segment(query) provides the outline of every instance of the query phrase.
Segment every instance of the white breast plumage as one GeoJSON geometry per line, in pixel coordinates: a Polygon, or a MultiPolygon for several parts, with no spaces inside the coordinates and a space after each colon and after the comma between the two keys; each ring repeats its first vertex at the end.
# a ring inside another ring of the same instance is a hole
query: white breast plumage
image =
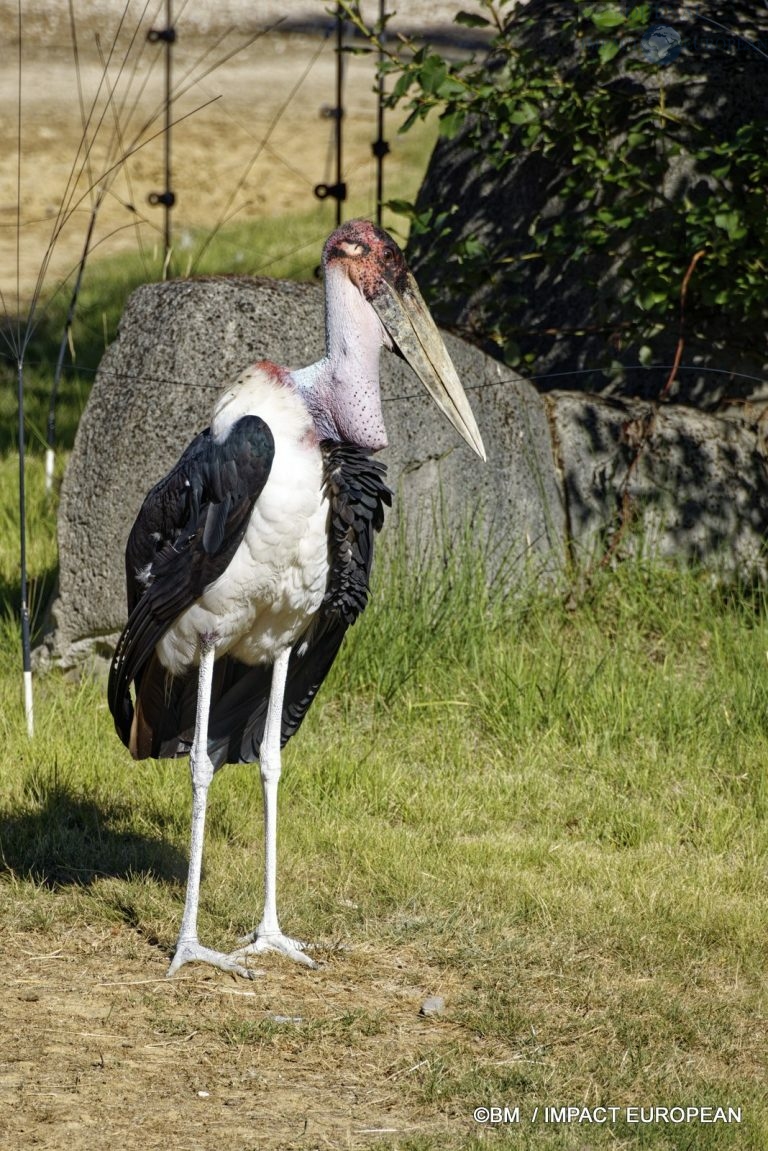
{"type": "Polygon", "coordinates": [[[229,652],[247,664],[272,662],[278,652],[296,641],[307,620],[321,605],[328,578],[327,503],[322,490],[322,459],[310,415],[296,391],[260,365],[248,370],[217,403],[210,427],[215,438],[224,439],[232,425],[245,414],[258,414],[269,426],[275,441],[275,455],[266,485],[257,500],[243,540],[225,572],[179,618],[158,644],[157,651],[162,664],[176,675],[196,660],[200,634],[215,634],[217,653],[229,652]]]}

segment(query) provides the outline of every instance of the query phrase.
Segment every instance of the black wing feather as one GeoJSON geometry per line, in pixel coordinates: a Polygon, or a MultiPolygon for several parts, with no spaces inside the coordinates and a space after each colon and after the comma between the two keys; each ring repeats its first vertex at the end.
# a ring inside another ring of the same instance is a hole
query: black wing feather
{"type": "MultiPolygon", "coordinates": [[[[131,532],[126,549],[126,567],[129,619],[116,648],[109,675],[108,699],[119,736],[129,745],[134,712],[128,688],[133,680],[139,693],[143,673],[160,639],[175,620],[227,568],[244,535],[253,507],[266,483],[274,456],[274,440],[267,423],[252,414],[236,422],[223,442],[216,441],[208,428],[194,439],[172,470],[148,493],[131,532]]],[[[180,681],[172,689],[186,697],[188,692],[180,681]]]]}

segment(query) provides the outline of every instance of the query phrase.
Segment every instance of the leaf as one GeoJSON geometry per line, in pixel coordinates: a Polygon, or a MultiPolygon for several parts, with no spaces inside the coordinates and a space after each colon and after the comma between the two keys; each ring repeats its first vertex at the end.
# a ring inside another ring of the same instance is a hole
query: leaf
{"type": "Polygon", "coordinates": [[[444,60],[435,54],[431,54],[425,61],[417,73],[419,83],[423,91],[429,94],[437,94],[448,77],[448,69],[444,60]]]}
{"type": "Polygon", "coordinates": [[[434,90],[434,94],[439,98],[447,101],[455,97],[463,97],[465,94],[465,87],[450,75],[449,75],[440,83],[438,88],[434,90]]]}
{"type": "Polygon", "coordinates": [[[539,110],[537,106],[527,101],[524,101],[519,104],[509,113],[508,118],[509,122],[516,125],[528,124],[537,120],[539,116],[539,110]]]}
{"type": "Polygon", "coordinates": [[[393,103],[398,101],[406,94],[412,83],[412,77],[408,72],[404,72],[399,77],[393,89],[390,97],[393,103]]]}
{"type": "Polygon", "coordinates": [[[518,343],[514,340],[510,339],[503,344],[503,356],[505,363],[513,367],[519,364],[521,360],[521,350],[518,343]]]}
{"type": "Polygon", "coordinates": [[[467,27],[488,27],[492,24],[488,19],[476,14],[461,10],[453,18],[454,23],[467,27]]]}
{"type": "Polygon", "coordinates": [[[608,8],[601,11],[596,11],[591,13],[591,19],[594,25],[600,30],[604,30],[617,27],[624,23],[626,18],[623,13],[614,8],[608,8]]]}
{"type": "Polygon", "coordinates": [[[727,232],[729,239],[733,240],[743,238],[747,233],[747,229],[742,222],[740,214],[736,209],[728,212],[720,213],[715,214],[714,221],[716,226],[727,232]]]}
{"type": "Polygon", "coordinates": [[[641,291],[637,297],[637,302],[642,310],[651,310],[655,305],[665,303],[669,297],[669,293],[664,289],[655,289],[649,288],[641,291]]]}
{"type": "Polygon", "coordinates": [[[440,116],[438,125],[440,135],[447,139],[453,139],[461,129],[465,122],[466,118],[466,113],[465,109],[455,108],[445,112],[440,116]]]}
{"type": "Polygon", "coordinates": [[[406,119],[398,128],[398,134],[404,134],[420,119],[424,119],[427,114],[427,110],[423,107],[416,105],[409,114],[406,119]]]}
{"type": "Polygon", "coordinates": [[[600,45],[599,54],[600,61],[605,64],[609,62],[619,53],[621,46],[617,41],[609,41],[600,45]]]}
{"type": "Polygon", "coordinates": [[[523,142],[526,147],[531,147],[537,140],[541,132],[541,124],[538,122],[534,122],[527,126],[523,138],[523,142]]]}
{"type": "Polygon", "coordinates": [[[485,246],[478,240],[472,237],[468,237],[457,246],[457,251],[461,258],[466,259],[473,259],[487,254],[485,246]]]}
{"type": "Polygon", "coordinates": [[[643,3],[634,7],[629,13],[627,22],[628,28],[645,28],[651,21],[651,3],[643,3]]]}
{"type": "Polygon", "coordinates": [[[384,205],[387,209],[396,214],[409,217],[413,217],[415,210],[414,204],[409,201],[400,199],[391,199],[384,205]]]}

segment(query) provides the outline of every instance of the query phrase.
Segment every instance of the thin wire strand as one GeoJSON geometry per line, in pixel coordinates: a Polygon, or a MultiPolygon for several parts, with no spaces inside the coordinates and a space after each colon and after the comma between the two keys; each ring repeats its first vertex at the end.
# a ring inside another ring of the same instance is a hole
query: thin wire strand
{"type": "MultiPolygon", "coordinates": [[[[465,391],[476,393],[521,382],[530,383],[553,378],[592,375],[603,372],[601,368],[595,367],[523,377],[516,372],[496,380],[464,384],[465,391]]],[[[768,384],[768,378],[741,372],[692,364],[680,364],[677,371],[726,375],[735,379],[742,379],[761,384],[768,384]]],[[[168,387],[183,386],[185,390],[208,390],[209,383],[182,382],[174,377],[158,376],[148,377],[142,373],[142,378],[159,386],[168,387]]],[[[297,246],[286,253],[281,253],[262,264],[252,275],[259,275],[266,268],[283,258],[317,246],[317,239],[297,246]]],[[[422,396],[424,392],[418,391],[385,396],[386,401],[406,401],[422,396]]],[[[70,367],[85,376],[93,376],[100,370],[75,363],[70,367]]],[[[127,224],[118,227],[94,245],[94,249],[120,231],[133,226],[127,224]]],[[[643,365],[624,365],[624,370],[647,372],[648,368],[643,365]]],[[[13,357],[0,352],[0,361],[6,361],[10,367],[16,361],[13,357]]],[[[26,361],[26,367],[46,367],[46,361],[26,361]]],[[[652,365],[660,371],[670,370],[672,363],[652,365]]],[[[617,398],[650,402],[643,399],[629,395],[617,398]]]]}
{"type": "Polygon", "coordinates": [[[231,210],[237,196],[241,191],[253,168],[268,144],[271,136],[292,100],[303,84],[327,43],[330,33],[326,33],[325,37],[291,90],[270,121],[266,133],[259,143],[254,154],[246,166],[224,206],[215,224],[198,253],[192,266],[194,271],[213,240],[224,224],[229,222],[241,209],[231,210]]]}

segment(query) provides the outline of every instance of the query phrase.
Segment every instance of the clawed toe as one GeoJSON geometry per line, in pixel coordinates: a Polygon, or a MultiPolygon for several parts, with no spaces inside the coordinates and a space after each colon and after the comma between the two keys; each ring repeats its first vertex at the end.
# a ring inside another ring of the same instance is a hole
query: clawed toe
{"type": "Polygon", "coordinates": [[[304,966],[315,969],[320,965],[306,953],[307,944],[290,938],[280,932],[246,937],[243,941],[243,945],[229,957],[236,962],[253,954],[262,954],[268,951],[275,951],[304,966]]]}
{"type": "Polygon", "coordinates": [[[248,957],[239,953],[229,955],[202,946],[198,943],[190,941],[178,944],[173,958],[167,972],[167,978],[171,977],[184,965],[191,962],[202,962],[222,970],[249,979],[253,979],[266,973],[262,970],[250,967],[240,960],[248,957]]]}
{"type": "Polygon", "coordinates": [[[278,932],[244,937],[242,945],[229,955],[200,945],[197,941],[189,940],[177,944],[175,953],[167,972],[167,978],[171,977],[185,964],[195,962],[205,963],[221,970],[250,980],[265,974],[264,970],[250,966],[248,962],[250,957],[272,951],[280,953],[295,962],[308,968],[316,969],[320,965],[306,953],[306,944],[278,932]]]}

